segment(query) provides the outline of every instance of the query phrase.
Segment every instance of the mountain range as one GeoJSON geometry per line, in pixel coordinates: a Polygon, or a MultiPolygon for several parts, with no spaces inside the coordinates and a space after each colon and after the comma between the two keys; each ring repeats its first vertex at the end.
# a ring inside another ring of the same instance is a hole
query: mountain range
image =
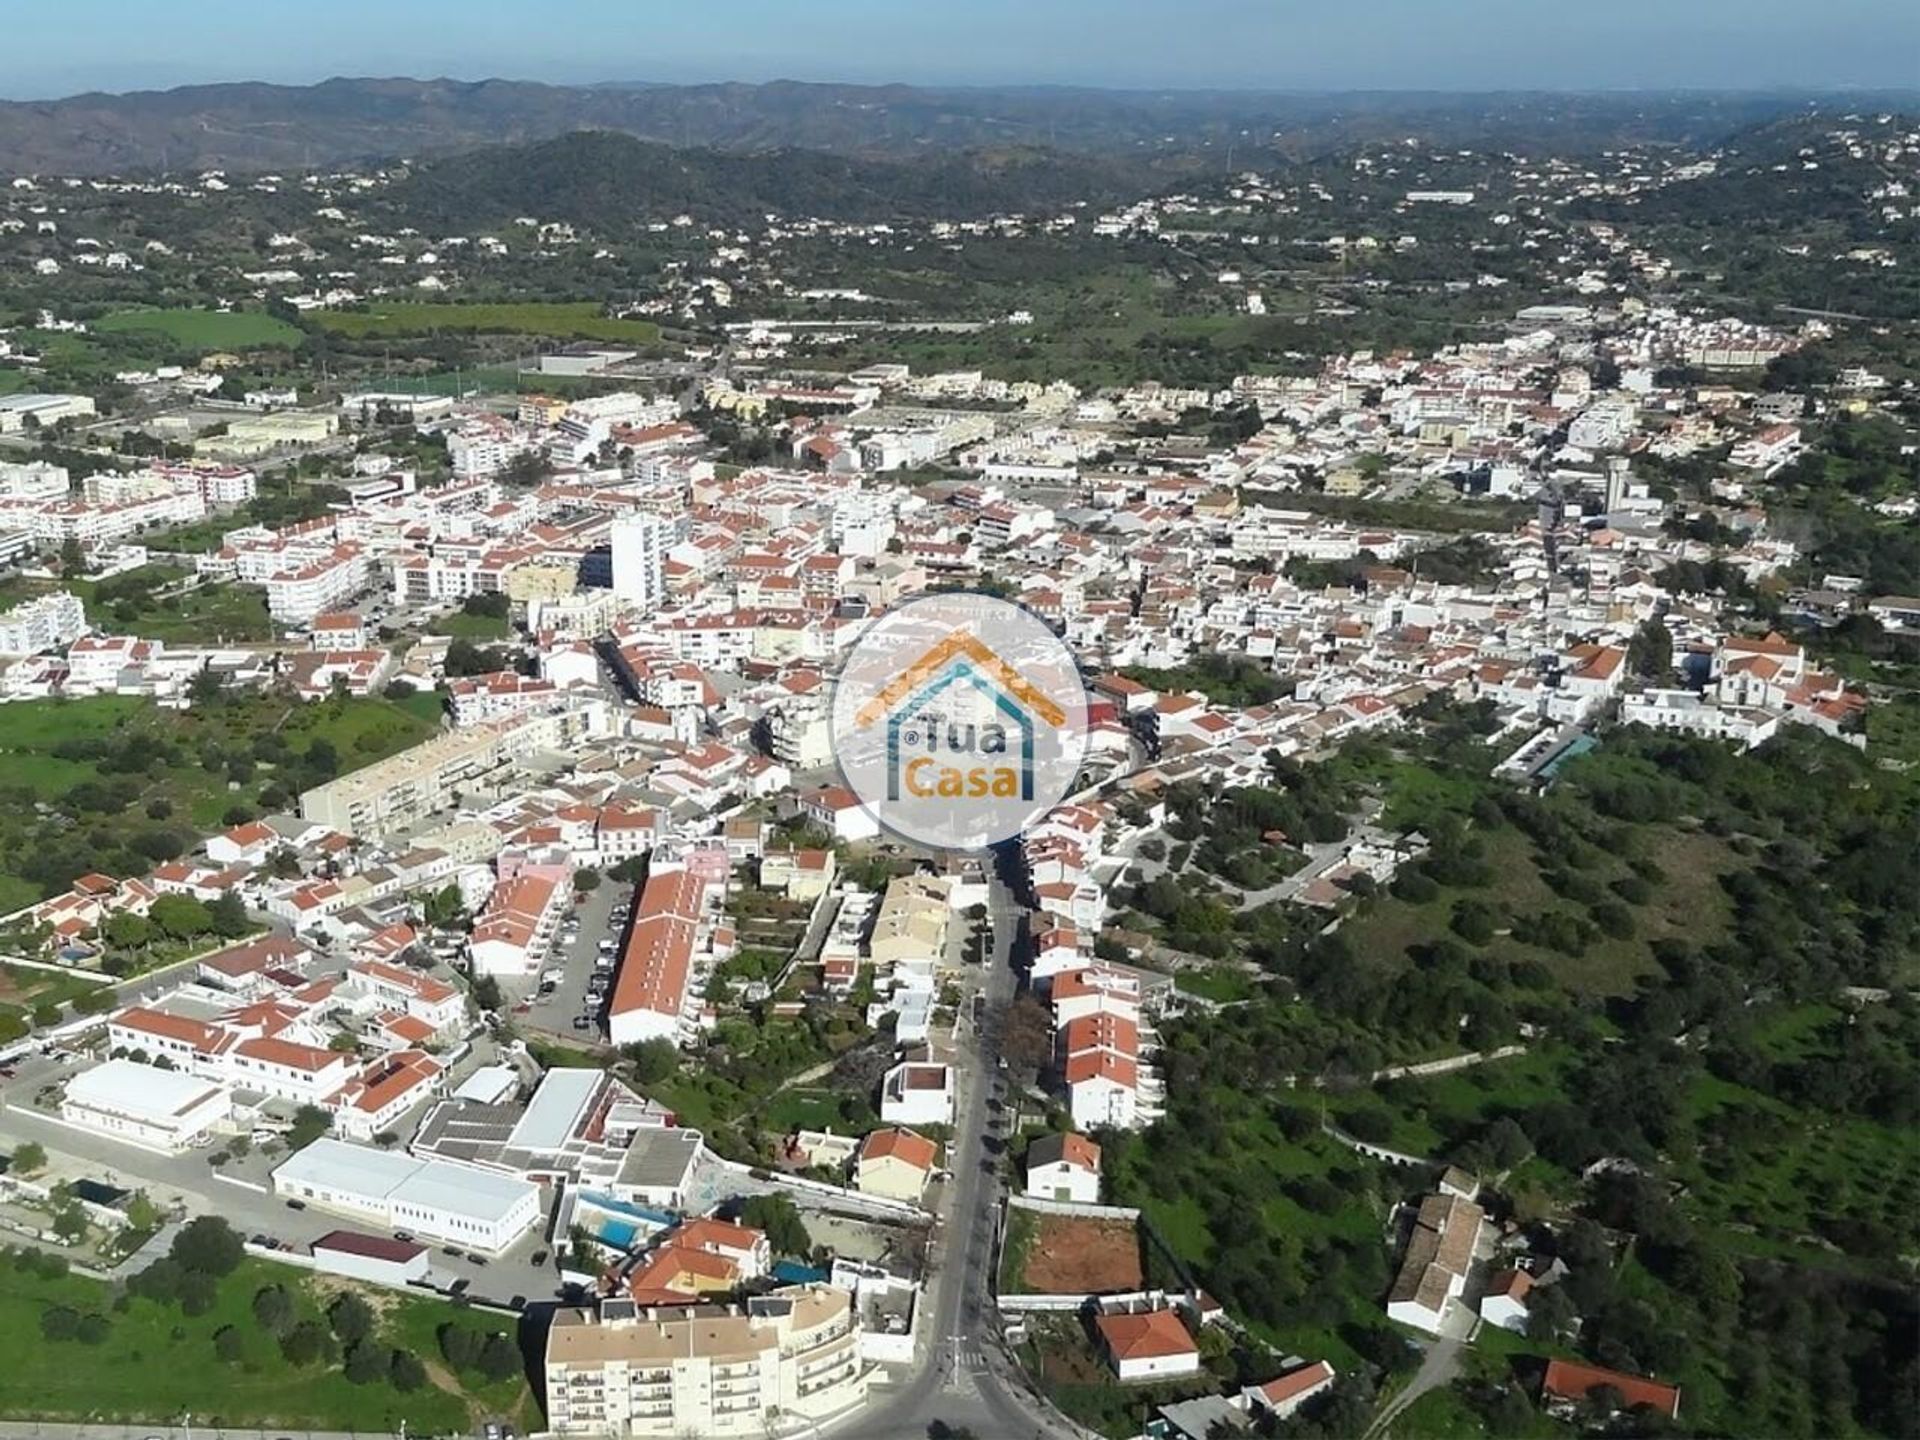
{"type": "Polygon", "coordinates": [[[880,157],[1015,147],[1228,164],[1273,151],[1300,157],[1360,142],[1416,134],[1439,145],[1577,151],[1638,140],[1705,146],[1748,126],[1814,107],[1830,111],[1914,108],[1920,92],[1819,96],[1774,92],[1446,94],[1418,92],[1300,94],[1028,88],[951,89],[804,83],[559,86],[509,80],[336,78],[305,87],[244,82],[122,94],[91,93],[52,101],[0,101],[0,173],[86,175],[219,168],[245,172],[330,167],[453,153],[487,145],[539,141],[583,129],[613,131],[663,145],[743,151],[790,147],[880,157]]]}

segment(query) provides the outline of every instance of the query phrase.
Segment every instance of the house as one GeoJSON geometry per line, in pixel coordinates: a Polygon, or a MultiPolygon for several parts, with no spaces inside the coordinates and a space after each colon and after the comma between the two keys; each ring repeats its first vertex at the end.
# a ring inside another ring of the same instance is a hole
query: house
{"type": "Polygon", "coordinates": [[[1498,1273],[1492,1278],[1480,1303],[1479,1312],[1483,1320],[1511,1332],[1525,1334],[1528,1321],[1528,1296],[1534,1284],[1533,1277],[1524,1270],[1508,1269],[1498,1273]]]}
{"type": "Polygon", "coordinates": [[[879,821],[860,801],[853,791],[843,786],[825,786],[802,797],[798,803],[802,815],[823,827],[836,841],[853,842],[878,838],[880,831],[879,821]]]}
{"type": "Polygon", "coordinates": [[[1311,1399],[1331,1389],[1337,1377],[1334,1367],[1326,1361],[1319,1361],[1293,1370],[1261,1385],[1243,1387],[1242,1396],[1253,1410],[1267,1412],[1277,1420],[1287,1419],[1311,1399]]]}
{"type": "Polygon", "coordinates": [[[708,1217],[687,1220],[670,1235],[670,1244],[721,1256],[736,1266],[744,1279],[752,1280],[768,1274],[772,1267],[771,1246],[764,1233],[757,1229],[713,1218],[708,1217]]]}
{"type": "Polygon", "coordinates": [[[1136,1121],[1139,1098],[1139,1070],[1137,1060],[1103,1048],[1071,1055],[1062,1071],[1075,1127],[1086,1129],[1105,1127],[1132,1128],[1136,1121]]]}
{"type": "Polygon", "coordinates": [[[917,1204],[938,1162],[939,1149],[936,1143],[910,1130],[896,1126],[871,1132],[862,1143],[855,1162],[855,1186],[863,1193],[917,1204]]]}
{"type": "Polygon", "coordinates": [[[814,902],[831,887],[837,872],[837,864],[835,854],[829,849],[801,848],[767,850],[759,861],[759,882],[762,888],[782,891],[787,899],[804,902],[814,902]]]}
{"type": "Polygon", "coordinates": [[[952,1125],[954,1118],[956,1088],[953,1068],[943,1064],[904,1060],[888,1071],[882,1081],[880,1111],[882,1121],[897,1125],[952,1125]]]}
{"type": "Polygon", "coordinates": [[[1484,1211],[1477,1205],[1456,1195],[1432,1194],[1422,1199],[1407,1241],[1402,1264],[1387,1300],[1388,1318],[1439,1336],[1465,1286],[1484,1222],[1484,1211]]]}
{"type": "Polygon", "coordinates": [[[1556,1359],[1548,1362],[1542,1381],[1541,1400],[1551,1413],[1564,1417],[1583,1403],[1607,1403],[1614,1414],[1645,1406],[1670,1420],[1678,1420],[1681,1389],[1646,1378],[1585,1364],[1556,1359]]]}
{"type": "Polygon", "coordinates": [[[1101,1346],[1121,1382],[1152,1381],[1193,1374],[1201,1368],[1199,1350],[1180,1315],[1170,1308],[1157,1308],[1136,1312],[1102,1313],[1094,1321],[1101,1346]]]}
{"type": "Polygon", "coordinates": [[[1082,1203],[1099,1203],[1101,1148],[1083,1135],[1070,1132],[1053,1132],[1036,1138],[1027,1149],[1025,1193],[1029,1196],[1082,1203]]]}
{"type": "Polygon", "coordinates": [[[347,988],[380,1004],[399,1010],[429,1027],[430,1033],[448,1032],[458,1027],[466,1016],[465,996],[455,987],[421,972],[375,960],[366,960],[349,964],[345,979],[347,988]]]}
{"type": "Polygon", "coordinates": [[[237,864],[256,865],[263,861],[269,853],[283,843],[277,833],[264,823],[255,821],[236,825],[210,839],[205,846],[208,860],[223,866],[237,864]]]}

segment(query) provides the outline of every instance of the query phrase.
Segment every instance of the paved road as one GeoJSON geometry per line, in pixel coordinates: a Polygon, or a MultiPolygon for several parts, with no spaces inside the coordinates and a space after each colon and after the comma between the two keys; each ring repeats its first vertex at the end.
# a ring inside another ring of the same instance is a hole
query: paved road
{"type": "Polygon", "coordinates": [[[1374,1440],[1389,1433],[1394,1422],[1426,1392],[1449,1385],[1459,1372],[1463,1342],[1452,1338],[1435,1340],[1428,1348],[1416,1373],[1405,1387],[1394,1395],[1378,1413],[1366,1433],[1364,1440],[1374,1440]]]}
{"type": "Polygon", "coordinates": [[[838,1440],[919,1440],[938,1422],[998,1440],[1062,1440],[1080,1433],[1027,1393],[997,1349],[998,1319],[990,1291],[994,1225],[1000,1190],[997,1155],[988,1155],[983,1138],[1001,1123],[986,1102],[1000,1083],[996,1063],[1000,1016],[1015,990],[1012,950],[1025,913],[997,876],[991,884],[988,906],[993,928],[992,961],[978,978],[990,999],[984,1031],[955,1036],[961,1089],[952,1160],[954,1178],[945,1219],[946,1232],[922,1303],[929,1347],[912,1373],[895,1388],[877,1390],[869,1406],[830,1430],[838,1440]]]}
{"type": "MultiPolygon", "coordinates": [[[[503,988],[511,998],[532,997],[529,1011],[510,1016],[521,1030],[545,1031],[578,1043],[599,1043],[602,1037],[599,1018],[603,1006],[587,1002],[588,981],[594,976],[598,942],[605,939],[621,940],[623,931],[609,927],[610,912],[616,903],[631,902],[636,888],[607,878],[571,912],[579,919],[579,938],[570,946],[557,946],[542,968],[561,967],[566,971],[553,993],[543,999],[534,994],[538,980],[503,982],[503,988]],[[573,1020],[585,1013],[594,1016],[594,1025],[587,1029],[573,1029],[573,1020]]],[[[610,968],[602,972],[610,978],[615,972],[610,968]]]]}

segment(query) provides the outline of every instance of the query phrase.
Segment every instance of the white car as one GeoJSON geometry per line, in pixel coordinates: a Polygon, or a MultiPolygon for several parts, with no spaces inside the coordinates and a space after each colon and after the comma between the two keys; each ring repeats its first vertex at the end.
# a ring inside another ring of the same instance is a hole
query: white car
{"type": "Polygon", "coordinates": [[[552,967],[545,970],[541,977],[542,981],[557,984],[565,979],[566,972],[564,967],[552,967]]]}

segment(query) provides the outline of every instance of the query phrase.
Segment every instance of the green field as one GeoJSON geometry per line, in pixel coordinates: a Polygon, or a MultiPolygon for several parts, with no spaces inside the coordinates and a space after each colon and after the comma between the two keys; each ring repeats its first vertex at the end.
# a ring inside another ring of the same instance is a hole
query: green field
{"type": "MultiPolygon", "coordinates": [[[[117,1301],[110,1286],[74,1274],[52,1280],[7,1263],[0,1289],[0,1331],[7,1339],[7,1363],[0,1367],[0,1412],[23,1418],[172,1422],[186,1412],[205,1425],[395,1432],[401,1424],[421,1435],[470,1433],[484,1417],[504,1414],[530,1429],[537,1415],[524,1378],[488,1385],[454,1376],[440,1358],[434,1333],[447,1322],[512,1333],[512,1317],[484,1316],[433,1301],[373,1290],[358,1291],[381,1314],[380,1343],[411,1351],[428,1366],[428,1384],[406,1395],[384,1380],[358,1385],[347,1380],[337,1363],[290,1364],[254,1319],[251,1299],[261,1288],[278,1284],[293,1293],[301,1320],[322,1317],[320,1288],[295,1271],[250,1260],[220,1282],[214,1307],[197,1317],[143,1297],[117,1301]],[[54,1306],[108,1319],[107,1336],[97,1345],[43,1337],[40,1317],[54,1306]],[[225,1362],[215,1354],[214,1334],[229,1328],[240,1334],[240,1359],[225,1362]]],[[[353,1288],[333,1281],[328,1290],[353,1288]]]]}
{"type": "Polygon", "coordinates": [[[557,339],[583,339],[645,344],[658,340],[659,327],[650,321],[609,318],[595,301],[576,302],[466,303],[402,303],[364,309],[317,312],[314,321],[330,332],[352,338],[402,337],[450,332],[508,334],[557,339]]]}
{"type": "Polygon", "coordinates": [[[214,311],[186,308],[128,310],[112,313],[94,322],[94,328],[105,333],[147,332],[160,334],[184,349],[199,351],[238,350],[265,347],[291,347],[299,345],[303,335],[297,327],[261,311],[214,311]]]}
{"type": "Polygon", "coordinates": [[[493,641],[507,638],[513,629],[506,618],[457,611],[436,619],[428,628],[432,634],[473,641],[493,641]]]}
{"type": "Polygon", "coordinates": [[[137,874],[220,827],[228,811],[238,806],[258,812],[289,808],[303,788],[405,749],[435,732],[434,697],[410,697],[405,704],[379,699],[334,698],[312,704],[266,695],[230,696],[180,713],[131,696],[29,701],[0,707],[0,900],[59,893],[80,873],[137,874]]]}

